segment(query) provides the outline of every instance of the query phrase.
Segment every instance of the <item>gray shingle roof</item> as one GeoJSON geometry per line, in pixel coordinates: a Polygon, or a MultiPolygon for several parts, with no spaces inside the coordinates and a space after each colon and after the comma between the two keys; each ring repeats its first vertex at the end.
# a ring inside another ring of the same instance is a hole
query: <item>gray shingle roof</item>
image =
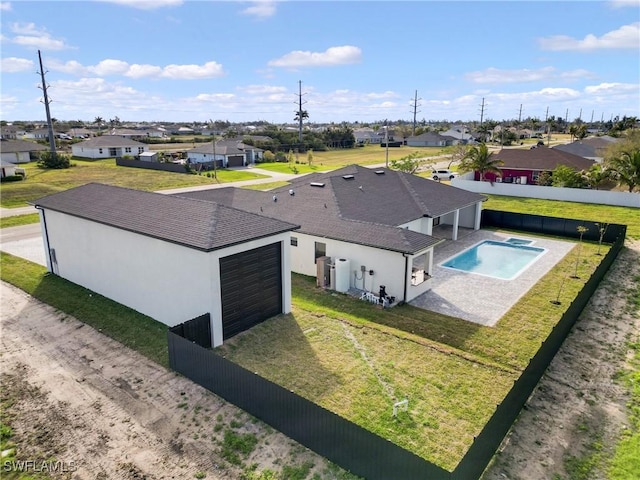
{"type": "Polygon", "coordinates": [[[36,206],[60,212],[203,251],[210,251],[296,229],[297,225],[213,203],[95,183],[91,183],[45,197],[33,202],[36,206]]]}
{"type": "Polygon", "coordinates": [[[5,153],[29,152],[36,151],[42,151],[47,150],[47,147],[33,142],[21,140],[10,140],[12,139],[4,140],[4,139],[0,141],[0,152],[5,153]]]}
{"type": "Polygon", "coordinates": [[[484,196],[415,176],[384,169],[376,169],[386,173],[378,174],[374,170],[353,165],[332,172],[307,175],[294,181],[288,186],[268,192],[229,188],[207,190],[177,194],[186,197],[216,202],[300,225],[302,233],[395,251],[413,254],[438,243],[439,239],[397,226],[425,216],[437,216],[483,200],[484,196]],[[312,186],[311,183],[324,184],[324,187],[312,186]],[[353,178],[342,178],[351,174],[353,178]],[[275,194],[277,201],[272,200],[275,194]],[[295,195],[289,194],[290,189],[295,195]]]}
{"type": "Polygon", "coordinates": [[[577,170],[583,170],[587,169],[593,165],[594,161],[561,150],[541,146],[531,149],[504,149],[495,154],[492,158],[502,160],[503,164],[500,168],[527,169],[545,171],[551,171],[560,165],[571,167],[577,170]]]}

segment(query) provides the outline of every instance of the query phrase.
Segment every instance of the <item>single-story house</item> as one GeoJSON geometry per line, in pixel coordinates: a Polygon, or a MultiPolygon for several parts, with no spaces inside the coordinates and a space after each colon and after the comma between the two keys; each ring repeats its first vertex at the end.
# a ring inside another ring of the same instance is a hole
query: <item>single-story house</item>
{"type": "MultiPolygon", "coordinates": [[[[49,136],[49,133],[48,128],[38,128],[25,133],[24,138],[30,139],[43,140],[48,140],[49,136]]],[[[54,137],[56,136],[56,132],[54,132],[54,137]]]]}
{"type": "Polygon", "coordinates": [[[262,159],[264,151],[259,148],[245,144],[238,140],[220,140],[215,143],[215,148],[213,142],[207,142],[187,151],[187,162],[195,164],[213,164],[214,159],[217,167],[239,167],[246,166],[262,159]]]}
{"type": "Polygon", "coordinates": [[[107,135],[97,136],[71,146],[73,156],[83,158],[97,159],[104,158],[110,158],[128,156],[136,156],[144,152],[149,151],[148,145],[134,140],[118,136],[107,135]]]}
{"type": "Polygon", "coordinates": [[[419,135],[406,138],[406,145],[412,147],[443,147],[449,145],[447,138],[446,138],[439,134],[434,132],[425,132],[419,135]]]}
{"type": "Polygon", "coordinates": [[[34,159],[39,152],[48,150],[49,149],[45,146],[34,142],[22,140],[6,140],[2,139],[0,142],[0,160],[4,162],[13,163],[28,163],[34,159]]]}
{"type": "Polygon", "coordinates": [[[400,301],[408,302],[429,289],[433,271],[434,247],[446,238],[456,240],[461,229],[479,229],[482,203],[486,197],[424,178],[384,168],[374,170],[354,165],[331,172],[310,174],[294,180],[290,185],[266,192],[231,187],[176,194],[180,196],[216,203],[302,226],[291,238],[291,268],[293,272],[316,277],[320,285],[332,284],[338,292],[356,289],[378,293],[381,286],[386,286],[386,293],[400,301]]]}
{"type": "Polygon", "coordinates": [[[454,144],[462,144],[475,143],[475,135],[467,127],[461,126],[453,126],[445,131],[439,134],[445,137],[451,137],[456,140],[454,144]]]}
{"type": "Polygon", "coordinates": [[[0,128],[0,139],[8,140],[12,139],[14,140],[18,138],[19,127],[12,125],[2,125],[0,128]]]}
{"type": "Polygon", "coordinates": [[[286,222],[208,202],[93,183],[40,198],[33,204],[39,210],[48,271],[149,316],[169,326],[175,326],[187,320],[210,314],[212,345],[219,346],[226,339],[272,316],[290,311],[291,297],[289,233],[298,226],[286,222]]]}
{"type": "Polygon", "coordinates": [[[88,138],[95,135],[95,132],[89,129],[85,128],[71,128],[70,130],[65,133],[73,138],[82,138],[80,139],[88,138]]]}
{"type": "MultiPolygon", "coordinates": [[[[578,171],[588,170],[595,162],[586,158],[556,149],[540,146],[530,149],[502,149],[491,157],[496,160],[500,160],[504,163],[499,167],[502,172],[501,177],[491,173],[485,173],[485,181],[499,181],[508,183],[537,184],[538,177],[541,172],[551,172],[560,165],[567,166],[578,171]]],[[[476,171],[475,180],[479,180],[480,175],[476,171]]]]}
{"type": "Polygon", "coordinates": [[[581,140],[577,140],[571,143],[552,147],[552,149],[560,150],[592,160],[600,163],[603,161],[604,151],[607,147],[619,140],[609,136],[601,136],[599,137],[588,137],[581,140]]]}
{"type": "Polygon", "coordinates": [[[372,129],[368,128],[353,129],[355,130],[353,132],[356,144],[379,144],[383,141],[384,137],[372,129]]]}

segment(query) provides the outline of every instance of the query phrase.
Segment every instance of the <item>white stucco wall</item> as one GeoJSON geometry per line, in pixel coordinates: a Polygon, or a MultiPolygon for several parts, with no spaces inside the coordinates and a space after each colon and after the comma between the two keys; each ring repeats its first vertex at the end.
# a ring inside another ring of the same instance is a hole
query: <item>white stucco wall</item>
{"type": "MultiPolygon", "coordinates": [[[[298,246],[291,246],[291,271],[310,276],[317,277],[317,268],[315,262],[315,242],[318,241],[326,244],[326,255],[331,257],[333,262],[338,258],[347,258],[350,262],[350,287],[378,292],[380,285],[385,285],[388,294],[396,297],[398,301],[403,299],[404,293],[405,269],[405,257],[400,253],[324,238],[314,237],[293,231],[292,236],[298,239],[298,246]],[[363,281],[360,269],[361,264],[365,266],[367,271],[363,281]],[[369,276],[369,270],[373,270],[374,274],[369,276]],[[356,269],[358,278],[353,275],[356,269]]],[[[412,264],[409,260],[409,270],[412,264]]]]}
{"type": "Polygon", "coordinates": [[[483,194],[491,194],[518,197],[523,197],[565,201],[633,207],[640,207],[640,193],[635,193],[586,189],[548,187],[533,185],[512,184],[493,182],[481,182],[472,180],[473,172],[453,179],[450,185],[470,191],[483,194]]]}
{"type": "Polygon", "coordinates": [[[215,157],[215,160],[225,163],[225,156],[220,154],[215,155],[203,153],[192,152],[188,154],[188,158],[191,163],[204,163],[213,162],[215,157]]]}
{"type": "Polygon", "coordinates": [[[113,147],[116,149],[115,156],[111,151],[110,153],[111,147],[84,147],[79,144],[72,145],[72,156],[95,159],[100,158],[111,158],[128,155],[131,156],[136,156],[141,152],[140,148],[144,152],[149,151],[148,145],[136,145],[128,147],[113,147]],[[127,151],[128,148],[131,151],[127,151]]]}
{"type": "Polygon", "coordinates": [[[3,162],[16,163],[30,163],[30,152],[0,152],[0,158],[3,162]]]}
{"type": "Polygon", "coordinates": [[[276,242],[282,242],[283,310],[286,314],[291,311],[291,289],[289,243],[289,232],[244,243],[212,252],[205,252],[52,211],[46,210],[41,216],[41,225],[46,224],[45,251],[48,247],[55,251],[56,262],[52,265],[47,253],[47,262],[49,270],[68,280],[78,284],[149,316],[169,326],[173,326],[206,313],[210,313],[212,322],[212,339],[214,346],[222,345],[222,309],[220,295],[219,258],[276,242]]]}

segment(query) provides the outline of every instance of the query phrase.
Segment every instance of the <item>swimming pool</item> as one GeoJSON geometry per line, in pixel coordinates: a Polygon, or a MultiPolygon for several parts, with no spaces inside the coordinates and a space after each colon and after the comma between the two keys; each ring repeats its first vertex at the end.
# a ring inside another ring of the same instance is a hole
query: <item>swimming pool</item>
{"type": "Polygon", "coordinates": [[[536,261],[538,257],[545,253],[547,249],[508,242],[503,242],[491,240],[486,240],[475,245],[440,264],[443,267],[505,280],[511,280],[517,277],[527,268],[536,261]]]}

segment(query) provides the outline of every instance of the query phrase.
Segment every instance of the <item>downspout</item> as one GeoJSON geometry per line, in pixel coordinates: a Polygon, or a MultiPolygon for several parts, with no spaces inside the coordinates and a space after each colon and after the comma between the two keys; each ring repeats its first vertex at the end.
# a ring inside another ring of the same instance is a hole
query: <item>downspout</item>
{"type": "Polygon", "coordinates": [[[53,259],[51,253],[51,249],[49,241],[47,225],[46,221],[45,210],[35,204],[35,208],[40,211],[43,222],[45,238],[47,250],[47,254],[49,258],[49,264],[51,269],[51,273],[55,274],[54,270],[54,266],[53,259]]]}
{"type": "Polygon", "coordinates": [[[404,290],[403,303],[407,303],[407,293],[408,285],[407,281],[408,273],[408,258],[409,258],[406,253],[402,254],[405,259],[405,269],[404,286],[404,290]]]}

